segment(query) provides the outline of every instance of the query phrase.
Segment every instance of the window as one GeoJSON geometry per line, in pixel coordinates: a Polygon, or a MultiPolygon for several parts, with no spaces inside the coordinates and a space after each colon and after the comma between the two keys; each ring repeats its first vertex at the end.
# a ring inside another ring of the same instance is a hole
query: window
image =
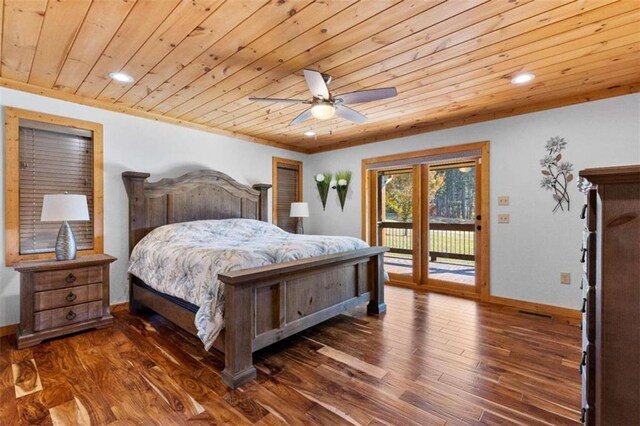
{"type": "Polygon", "coordinates": [[[89,209],[90,221],[71,223],[80,254],[102,253],[102,126],[98,124],[10,108],[6,108],[5,136],[6,162],[5,167],[6,179],[6,262],[8,266],[20,260],[44,259],[54,257],[54,247],[60,223],[40,222],[43,198],[45,194],[65,193],[86,195],[89,209]]]}

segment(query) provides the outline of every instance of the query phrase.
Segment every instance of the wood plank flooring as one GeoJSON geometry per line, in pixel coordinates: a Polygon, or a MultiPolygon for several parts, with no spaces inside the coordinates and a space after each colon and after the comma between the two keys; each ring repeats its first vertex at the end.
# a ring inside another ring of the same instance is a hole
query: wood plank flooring
{"type": "Polygon", "coordinates": [[[0,424],[234,424],[326,424],[399,425],[434,424],[578,424],[580,401],[580,382],[577,370],[580,356],[580,330],[564,320],[527,315],[508,308],[437,294],[420,294],[406,289],[387,287],[388,312],[380,318],[367,316],[363,306],[257,353],[255,359],[258,370],[258,381],[231,392],[221,382],[223,355],[204,351],[199,341],[156,315],[132,316],[125,312],[116,313],[116,326],[50,341],[29,349],[16,350],[13,336],[0,339],[0,424]]]}

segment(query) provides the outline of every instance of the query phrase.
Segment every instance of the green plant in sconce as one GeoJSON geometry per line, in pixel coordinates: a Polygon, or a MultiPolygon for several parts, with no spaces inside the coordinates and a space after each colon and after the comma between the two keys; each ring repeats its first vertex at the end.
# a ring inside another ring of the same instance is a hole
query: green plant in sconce
{"type": "Polygon", "coordinates": [[[340,171],[336,173],[336,183],[335,188],[338,194],[339,199],[342,211],[344,211],[344,207],[349,186],[352,175],[352,171],[340,171]]]}
{"type": "Polygon", "coordinates": [[[323,207],[325,211],[327,198],[330,186],[331,185],[332,173],[326,172],[323,174],[317,174],[314,178],[321,200],[323,207]]]}

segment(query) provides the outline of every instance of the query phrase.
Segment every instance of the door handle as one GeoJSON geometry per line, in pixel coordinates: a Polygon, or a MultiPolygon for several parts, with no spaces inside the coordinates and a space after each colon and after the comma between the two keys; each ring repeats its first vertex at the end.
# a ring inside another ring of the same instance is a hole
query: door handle
{"type": "Polygon", "coordinates": [[[476,228],[476,230],[480,231],[482,229],[481,225],[477,225],[476,228]]]}
{"type": "Polygon", "coordinates": [[[481,220],[481,215],[477,215],[476,218],[476,220],[481,220]]]}

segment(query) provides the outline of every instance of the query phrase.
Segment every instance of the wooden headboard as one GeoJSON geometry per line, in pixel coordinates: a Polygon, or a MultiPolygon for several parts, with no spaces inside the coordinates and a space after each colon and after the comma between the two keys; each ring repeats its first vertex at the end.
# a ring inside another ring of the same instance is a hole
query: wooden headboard
{"type": "Polygon", "coordinates": [[[129,200],[129,249],[130,253],[141,239],[155,228],[167,224],[199,220],[238,218],[247,218],[268,221],[268,192],[271,184],[257,184],[252,187],[239,183],[227,175],[214,170],[199,170],[174,178],[166,178],[156,182],[145,181],[151,175],[147,173],[129,171],[121,173],[129,200]]]}

